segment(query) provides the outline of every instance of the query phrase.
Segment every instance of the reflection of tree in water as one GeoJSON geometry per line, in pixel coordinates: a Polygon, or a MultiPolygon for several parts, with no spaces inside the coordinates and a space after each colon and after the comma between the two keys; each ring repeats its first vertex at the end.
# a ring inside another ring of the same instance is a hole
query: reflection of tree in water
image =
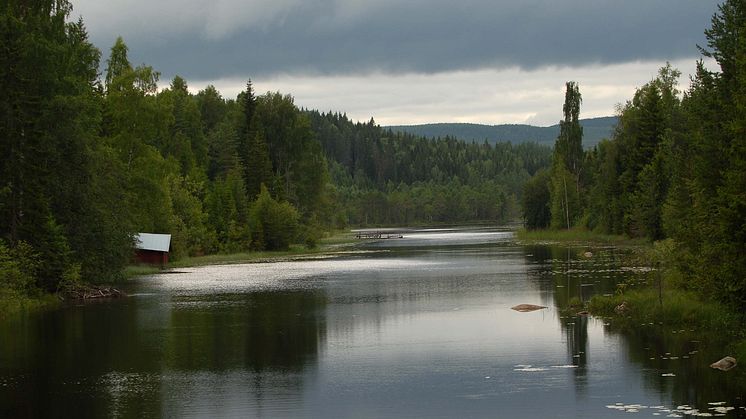
{"type": "Polygon", "coordinates": [[[576,389],[576,394],[585,394],[587,389],[587,371],[589,343],[588,334],[588,316],[577,316],[573,319],[568,317],[563,330],[566,339],[568,356],[572,359],[571,363],[578,367],[573,369],[576,389]]]}
{"type": "Polygon", "coordinates": [[[318,293],[299,291],[295,292],[270,292],[246,294],[209,296],[204,297],[220,301],[188,300],[175,302],[168,336],[166,364],[169,368],[180,370],[199,370],[220,371],[236,369],[258,372],[269,370],[300,372],[307,364],[313,364],[318,354],[319,342],[325,336],[323,316],[326,297],[318,293]]]}
{"type": "Polygon", "coordinates": [[[572,370],[575,378],[576,394],[583,395],[587,389],[587,368],[589,357],[588,317],[575,314],[583,309],[579,307],[570,307],[573,300],[582,302],[592,294],[609,294],[615,292],[616,284],[627,279],[630,273],[622,269],[623,261],[619,254],[621,251],[613,248],[593,249],[591,257],[586,257],[582,254],[589,249],[582,247],[535,245],[523,247],[529,268],[529,279],[538,282],[541,289],[551,295],[567,345],[567,355],[571,364],[578,366],[572,370]]]}
{"type": "MultiPolygon", "coordinates": [[[[725,373],[709,368],[709,364],[728,354],[723,352],[725,344],[720,336],[709,336],[703,331],[697,332],[674,330],[656,323],[652,325],[634,325],[623,330],[607,328],[607,333],[621,334],[632,362],[640,365],[646,386],[650,391],[670,396],[672,406],[688,404],[707,412],[710,402],[726,401],[730,406],[740,407],[746,405],[743,398],[746,393],[746,369],[735,370],[725,373]],[[665,377],[663,373],[674,373],[675,377],[665,377]]],[[[570,301],[575,297],[580,298],[581,284],[593,284],[593,293],[598,294],[613,294],[616,290],[616,284],[633,280],[646,279],[645,273],[624,269],[629,260],[622,249],[607,248],[593,251],[592,258],[582,258],[582,248],[538,245],[523,247],[529,269],[529,280],[536,281],[542,289],[551,293],[567,342],[568,356],[573,356],[573,364],[580,366],[574,369],[578,394],[585,388],[587,367],[589,361],[588,318],[584,316],[576,316],[574,310],[568,310],[570,301]],[[563,317],[563,313],[570,313],[570,317],[563,317]]],[[[730,417],[746,417],[744,410],[736,409],[730,417]]]]}
{"type": "Polygon", "coordinates": [[[75,412],[77,417],[110,417],[114,404],[120,404],[118,413],[125,417],[153,417],[159,410],[159,395],[156,381],[161,359],[161,336],[144,327],[143,309],[135,298],[118,301],[106,301],[41,312],[11,321],[0,322],[0,382],[6,377],[11,377],[10,385],[0,387],[0,417],[37,417],[75,412]]]}
{"type": "Polygon", "coordinates": [[[551,292],[554,298],[554,304],[557,308],[566,309],[574,296],[580,298],[581,285],[592,285],[592,293],[597,294],[610,294],[614,292],[617,284],[628,279],[636,273],[629,270],[624,269],[624,250],[612,248],[593,249],[591,258],[584,257],[583,253],[589,249],[584,247],[550,246],[546,245],[534,245],[523,247],[528,267],[529,279],[537,282],[542,290],[551,292]]]}
{"type": "Polygon", "coordinates": [[[164,401],[164,410],[180,416],[187,400],[206,399],[201,405],[213,404],[220,400],[233,400],[228,407],[244,409],[243,413],[253,412],[258,415],[263,411],[265,400],[274,399],[280,392],[286,397],[291,394],[300,394],[308,375],[308,369],[315,367],[325,334],[325,317],[326,295],[317,291],[279,291],[244,294],[200,296],[174,301],[166,345],[165,364],[167,369],[186,372],[184,382],[166,382],[163,392],[171,397],[164,401]],[[205,387],[213,387],[206,394],[205,387]]]}

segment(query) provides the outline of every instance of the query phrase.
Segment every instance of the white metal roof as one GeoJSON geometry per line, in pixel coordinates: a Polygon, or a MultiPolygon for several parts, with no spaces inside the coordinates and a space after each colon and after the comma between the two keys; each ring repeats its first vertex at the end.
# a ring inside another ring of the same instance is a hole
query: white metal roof
{"type": "Polygon", "coordinates": [[[134,246],[138,249],[168,252],[170,247],[171,235],[167,234],[138,233],[135,236],[136,241],[134,246]]]}

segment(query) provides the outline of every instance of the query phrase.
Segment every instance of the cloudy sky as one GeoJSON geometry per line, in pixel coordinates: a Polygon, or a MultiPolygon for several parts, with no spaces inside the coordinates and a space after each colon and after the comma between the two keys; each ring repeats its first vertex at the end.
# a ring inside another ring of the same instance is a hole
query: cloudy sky
{"type": "Polygon", "coordinates": [[[560,119],[565,81],[578,81],[584,99],[580,117],[613,115],[616,104],[629,100],[635,88],[649,81],[667,60],[683,72],[682,83],[685,87],[699,55],[696,45],[706,45],[703,33],[717,7],[717,1],[709,0],[221,0],[73,0],[73,17],[82,16],[93,42],[102,50],[105,59],[117,36],[122,36],[130,49],[132,64],[146,63],[161,72],[164,85],[176,74],[185,78],[194,92],[212,83],[228,98],[234,98],[250,77],[258,92],[279,91],[293,95],[298,106],[345,112],[356,121],[374,118],[380,125],[447,122],[555,124],[560,119]]]}

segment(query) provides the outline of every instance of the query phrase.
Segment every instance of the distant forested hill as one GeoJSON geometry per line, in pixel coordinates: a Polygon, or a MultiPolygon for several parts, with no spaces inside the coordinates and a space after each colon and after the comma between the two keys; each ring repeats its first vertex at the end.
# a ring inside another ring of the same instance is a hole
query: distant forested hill
{"type": "MultiPolygon", "coordinates": [[[[489,143],[504,142],[521,143],[529,141],[551,146],[553,145],[559,133],[559,124],[548,127],[541,127],[519,124],[487,125],[463,123],[437,123],[429,124],[405,126],[389,126],[391,130],[432,138],[449,136],[468,141],[475,140],[480,142],[486,139],[489,143]]],[[[582,119],[580,122],[584,129],[583,146],[587,148],[594,146],[603,138],[610,138],[617,121],[617,117],[600,117],[598,118],[582,119]]]]}

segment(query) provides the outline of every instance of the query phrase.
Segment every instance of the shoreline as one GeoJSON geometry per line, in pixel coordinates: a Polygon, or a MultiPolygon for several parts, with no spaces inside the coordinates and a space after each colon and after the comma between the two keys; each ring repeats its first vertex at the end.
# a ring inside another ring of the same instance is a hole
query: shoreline
{"type": "Polygon", "coordinates": [[[657,244],[644,239],[635,239],[624,236],[601,234],[581,228],[575,228],[568,230],[543,230],[527,231],[524,227],[515,231],[516,243],[520,245],[553,245],[569,247],[590,247],[609,246],[631,248],[641,264],[652,266],[662,263],[663,267],[659,275],[663,283],[660,290],[654,282],[619,292],[612,296],[595,295],[579,310],[587,310],[592,316],[605,319],[617,327],[631,331],[640,324],[653,322],[674,329],[683,327],[709,333],[714,332],[721,336],[727,343],[724,349],[738,359],[746,360],[746,315],[722,303],[710,299],[696,292],[683,289],[673,284],[683,282],[675,270],[665,268],[666,253],[657,244]],[[624,303],[625,310],[615,310],[624,303]]]}
{"type": "Polygon", "coordinates": [[[233,253],[218,253],[200,256],[185,257],[170,263],[162,269],[156,266],[140,265],[129,265],[125,268],[124,275],[126,280],[139,276],[163,273],[167,273],[174,269],[224,264],[267,263],[303,260],[321,258],[338,254],[344,254],[353,251],[360,241],[356,239],[351,230],[333,232],[329,237],[319,240],[319,246],[310,249],[300,244],[291,245],[288,250],[243,252],[233,253]]]}
{"type": "Polygon", "coordinates": [[[521,244],[529,245],[544,244],[577,245],[610,245],[630,247],[650,248],[653,244],[646,239],[636,238],[632,238],[621,235],[613,235],[598,233],[582,228],[574,228],[567,230],[551,230],[547,229],[537,230],[527,230],[524,228],[515,229],[516,243],[521,244]]]}

